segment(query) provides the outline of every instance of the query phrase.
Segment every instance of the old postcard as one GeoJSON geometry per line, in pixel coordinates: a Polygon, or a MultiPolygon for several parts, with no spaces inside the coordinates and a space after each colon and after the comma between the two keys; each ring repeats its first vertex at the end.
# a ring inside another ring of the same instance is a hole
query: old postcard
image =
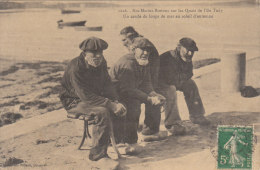
{"type": "Polygon", "coordinates": [[[247,169],[260,170],[260,96],[260,0],[213,0],[131,1],[118,1],[36,0],[1,0],[0,5],[0,154],[0,169],[113,169],[182,170],[247,169]],[[76,108],[87,101],[83,108],[85,114],[69,114],[70,109],[76,108]],[[113,97],[106,95],[106,88],[110,87],[110,83],[114,83],[113,97]],[[103,115],[107,112],[113,115],[109,118],[103,115]],[[118,114],[122,117],[117,119],[118,114]]]}

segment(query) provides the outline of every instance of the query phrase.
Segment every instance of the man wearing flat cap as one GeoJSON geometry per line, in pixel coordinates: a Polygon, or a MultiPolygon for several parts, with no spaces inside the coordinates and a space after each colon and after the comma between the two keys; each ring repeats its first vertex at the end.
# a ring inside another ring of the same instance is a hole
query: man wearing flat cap
{"type": "MultiPolygon", "coordinates": [[[[156,106],[151,105],[150,103],[146,103],[145,106],[145,115],[144,126],[142,132],[143,135],[151,135],[155,134],[159,131],[158,126],[159,123],[160,125],[160,111],[158,107],[156,106]]],[[[146,40],[149,41],[150,49],[148,60],[149,60],[151,79],[152,85],[155,91],[157,91],[158,87],[158,79],[160,63],[159,54],[155,46],[148,39],[146,40]]],[[[128,26],[123,28],[120,32],[121,39],[123,43],[124,47],[125,45],[131,52],[132,45],[135,40],[143,36],[138,33],[132,26],[128,26]]]]}
{"type": "Polygon", "coordinates": [[[198,51],[198,47],[193,39],[185,37],[185,38],[180,39],[178,44],[175,50],[168,51],[160,55],[160,59],[159,86],[161,94],[165,96],[169,102],[166,107],[165,112],[165,125],[168,130],[174,133],[174,129],[178,129],[179,134],[185,134],[185,127],[181,124],[181,120],[178,109],[177,105],[177,101],[176,90],[183,92],[185,99],[186,103],[188,107],[190,119],[194,124],[207,125],[210,123],[204,116],[205,110],[201,98],[199,94],[198,88],[194,80],[191,79],[193,75],[193,69],[192,58],[195,52],[198,51]],[[176,94],[174,95],[167,95],[169,94],[176,94]]]}
{"type": "Polygon", "coordinates": [[[78,47],[83,51],[79,56],[71,60],[66,69],[61,83],[63,88],[60,97],[62,103],[68,113],[73,114],[77,117],[82,115],[89,116],[94,118],[93,133],[92,135],[93,139],[93,148],[90,150],[89,159],[95,161],[107,157],[107,148],[109,144],[109,122],[110,114],[120,117],[121,116],[125,116],[126,110],[122,104],[118,102],[118,96],[115,90],[108,73],[106,60],[104,59],[103,52],[109,45],[104,40],[94,37],[90,37],[82,42],[78,47]]]}
{"type": "Polygon", "coordinates": [[[165,98],[154,91],[151,81],[150,68],[149,62],[148,58],[151,51],[152,45],[148,40],[142,37],[138,37],[133,41],[131,51],[130,53],[122,57],[114,64],[109,73],[112,80],[115,84],[118,91],[120,97],[120,101],[126,105],[127,112],[124,124],[119,124],[123,121],[118,121],[119,123],[114,123],[119,126],[115,130],[122,131],[115,134],[123,134],[123,136],[117,136],[117,142],[124,143],[133,144],[134,147],[137,142],[138,138],[137,132],[139,123],[139,119],[141,111],[141,103],[151,104],[158,107],[161,105],[165,98]]]}

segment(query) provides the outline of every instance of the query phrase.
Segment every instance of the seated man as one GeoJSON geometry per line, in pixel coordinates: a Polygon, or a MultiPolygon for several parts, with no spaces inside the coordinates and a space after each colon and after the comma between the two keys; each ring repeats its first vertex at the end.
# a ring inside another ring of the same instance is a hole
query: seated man
{"type": "Polygon", "coordinates": [[[167,103],[165,111],[165,122],[166,128],[173,131],[179,129],[180,133],[186,129],[180,124],[181,120],[178,109],[177,104],[176,90],[182,91],[185,97],[185,100],[189,111],[190,119],[194,124],[207,125],[210,123],[204,116],[205,111],[203,105],[196,83],[191,79],[193,75],[193,69],[192,58],[195,51],[198,51],[195,41],[189,38],[182,38],[179,42],[175,50],[168,51],[160,55],[160,61],[159,84],[160,94],[164,95],[167,99],[167,103]],[[174,95],[168,95],[170,94],[176,94],[174,95]]]}
{"type": "MultiPolygon", "coordinates": [[[[150,103],[146,103],[145,106],[145,115],[144,126],[142,130],[142,134],[145,135],[150,135],[155,134],[159,131],[160,117],[160,107],[156,106],[154,106],[150,103]]],[[[148,40],[147,40],[151,46],[150,49],[148,60],[149,60],[150,70],[151,79],[152,85],[155,91],[157,91],[158,85],[159,66],[160,66],[159,54],[155,46],[148,40]]],[[[133,42],[140,37],[144,37],[138,33],[132,26],[127,26],[120,31],[120,35],[124,46],[126,46],[131,52],[131,47],[133,42]]]]}
{"type": "Polygon", "coordinates": [[[165,99],[164,97],[154,92],[151,82],[149,63],[148,57],[152,46],[150,42],[144,38],[140,37],[135,39],[132,45],[132,48],[130,53],[120,58],[110,70],[110,75],[113,82],[114,82],[119,93],[120,101],[126,105],[127,111],[124,125],[121,120],[115,120],[119,123],[115,123],[115,134],[124,134],[121,136],[116,136],[117,143],[121,143],[136,144],[138,139],[137,131],[138,129],[140,113],[141,113],[141,103],[149,103],[159,107],[163,103],[165,99]]]}
{"type": "Polygon", "coordinates": [[[89,159],[95,161],[107,157],[107,148],[109,144],[109,125],[108,120],[111,112],[118,116],[124,116],[126,111],[125,107],[121,104],[117,102],[118,96],[116,92],[108,74],[106,60],[104,59],[103,52],[109,45],[103,40],[95,37],[90,37],[82,42],[79,47],[83,52],[77,57],[71,60],[66,69],[61,83],[63,88],[60,98],[64,106],[68,113],[75,114],[77,118],[81,114],[94,117],[95,123],[93,126],[93,145],[94,147],[90,150],[89,159]]]}

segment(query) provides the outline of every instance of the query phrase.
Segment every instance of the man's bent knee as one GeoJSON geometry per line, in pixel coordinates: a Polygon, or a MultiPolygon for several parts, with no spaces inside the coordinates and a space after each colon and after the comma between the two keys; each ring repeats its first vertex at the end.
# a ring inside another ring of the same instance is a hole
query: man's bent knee
{"type": "Polygon", "coordinates": [[[96,107],[92,109],[91,110],[92,113],[91,114],[95,116],[98,124],[101,123],[99,124],[107,123],[110,115],[110,113],[108,109],[104,107],[96,107]]]}
{"type": "Polygon", "coordinates": [[[186,81],[183,86],[187,88],[196,89],[197,89],[197,86],[195,81],[191,79],[190,79],[186,81]]]}
{"type": "Polygon", "coordinates": [[[96,107],[91,110],[95,111],[98,115],[99,114],[102,116],[107,117],[108,116],[110,112],[107,108],[103,107],[96,107]]]}
{"type": "Polygon", "coordinates": [[[167,100],[176,100],[177,97],[176,88],[174,85],[172,85],[168,87],[166,91],[165,98],[166,96],[167,100]]]}
{"type": "Polygon", "coordinates": [[[171,93],[175,93],[176,95],[176,87],[174,85],[171,85],[171,87],[170,85],[168,89],[171,93]]]}

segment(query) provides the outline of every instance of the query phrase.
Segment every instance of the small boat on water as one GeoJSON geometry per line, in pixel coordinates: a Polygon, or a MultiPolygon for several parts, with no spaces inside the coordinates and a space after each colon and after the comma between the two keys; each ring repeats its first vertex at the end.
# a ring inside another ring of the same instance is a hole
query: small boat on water
{"type": "Polygon", "coordinates": [[[95,27],[75,27],[74,29],[78,31],[102,31],[103,27],[101,26],[97,26],[95,27]]]}
{"type": "Polygon", "coordinates": [[[59,27],[68,26],[84,26],[86,22],[87,21],[81,21],[67,22],[62,21],[64,20],[60,20],[58,21],[57,22],[59,27]]]}
{"type": "Polygon", "coordinates": [[[63,14],[67,14],[80,13],[80,10],[73,10],[65,9],[61,9],[61,13],[63,14]]]}

